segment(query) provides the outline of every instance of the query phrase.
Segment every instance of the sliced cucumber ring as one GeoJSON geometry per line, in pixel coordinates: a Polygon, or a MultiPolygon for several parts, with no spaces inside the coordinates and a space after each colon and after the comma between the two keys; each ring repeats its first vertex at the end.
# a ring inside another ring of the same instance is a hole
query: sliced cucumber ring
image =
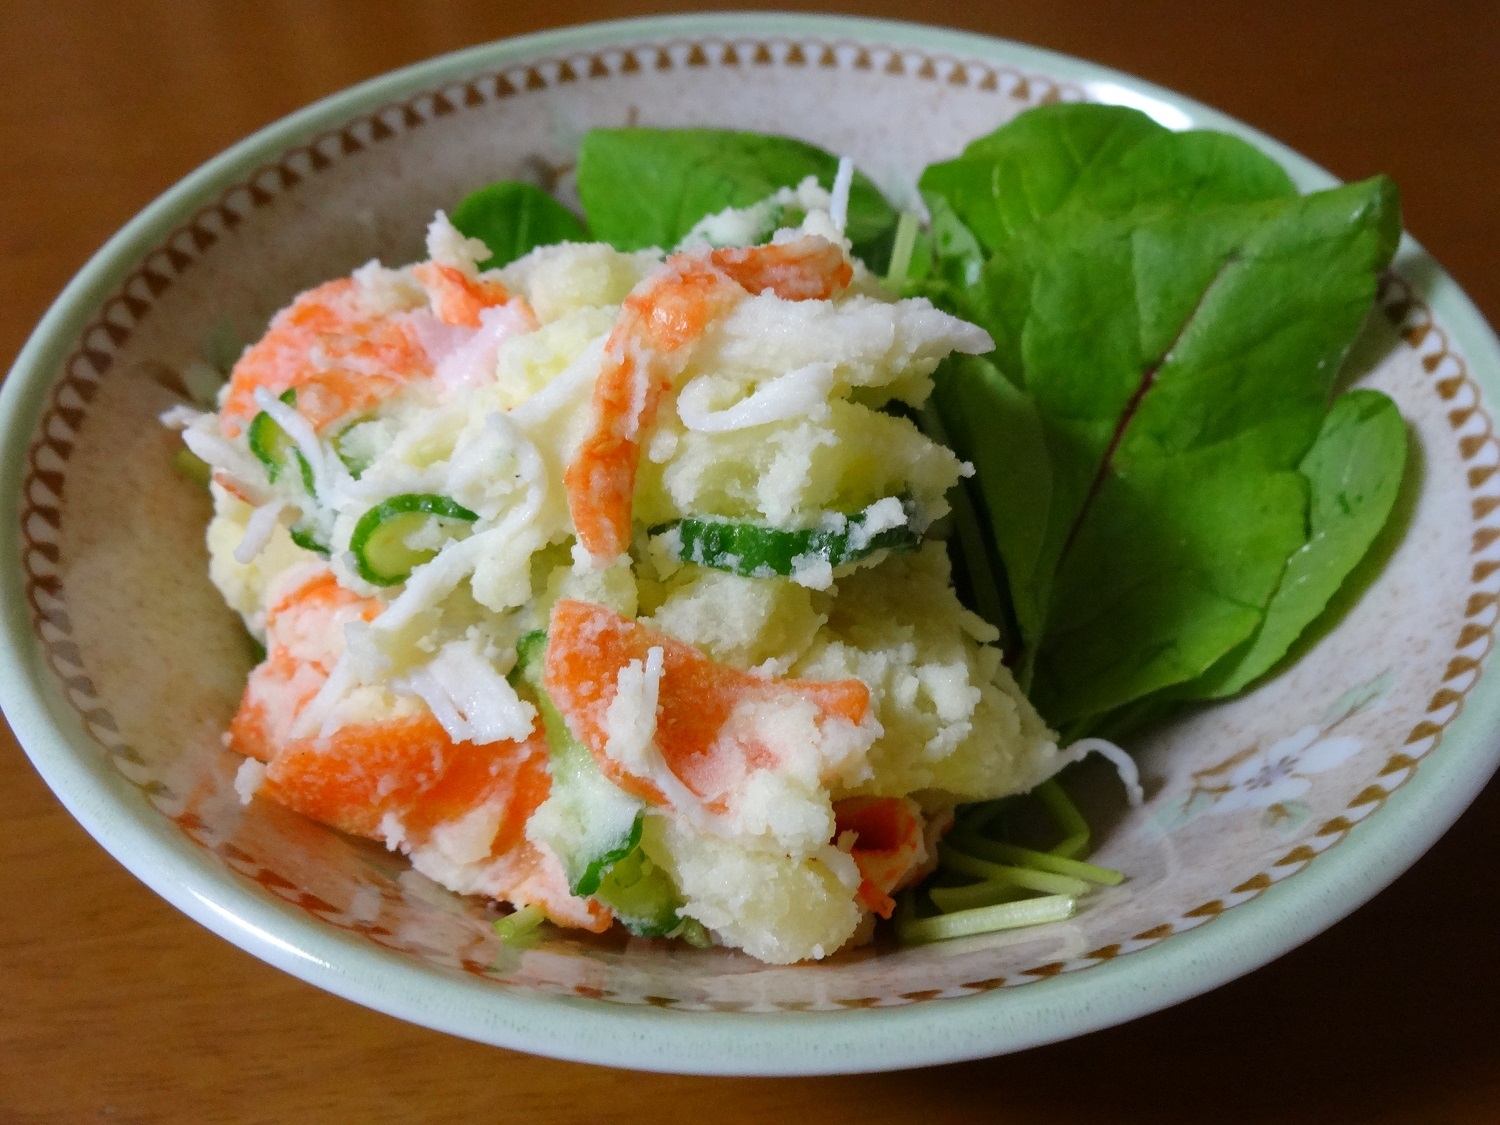
{"type": "Polygon", "coordinates": [[[358,521],[351,536],[350,546],[359,575],[374,585],[389,586],[405,582],[415,567],[430,560],[438,553],[436,549],[410,547],[406,541],[434,520],[452,525],[454,532],[478,519],[478,515],[448,497],[432,494],[401,494],[389,498],[366,512],[358,521]]]}
{"type": "Polygon", "coordinates": [[[652,530],[653,534],[673,536],[672,549],[678,560],[747,577],[787,576],[812,562],[826,562],[834,568],[860,560],[880,550],[909,550],[918,547],[922,532],[915,524],[915,508],[909,501],[901,499],[907,522],[872,532],[868,530],[874,505],[844,518],[840,528],[783,529],[746,522],[692,516],[652,530]]]}
{"type": "MultiPolygon", "coordinates": [[[[308,495],[315,495],[314,479],[312,468],[291,437],[268,413],[261,411],[252,419],[247,432],[247,440],[250,451],[266,466],[268,479],[274,484],[283,473],[294,465],[298,468],[303,486],[308,495]]],[[[295,409],[296,388],[289,388],[278,397],[280,401],[295,409]]]]}

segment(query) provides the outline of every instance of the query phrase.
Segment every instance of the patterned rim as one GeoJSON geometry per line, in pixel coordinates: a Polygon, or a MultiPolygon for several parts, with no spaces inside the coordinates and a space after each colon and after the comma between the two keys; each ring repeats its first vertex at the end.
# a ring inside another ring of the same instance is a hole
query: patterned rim
{"type": "MultiPolygon", "coordinates": [[[[340,909],[294,886],[230,843],[217,843],[167,786],[141,774],[147,764],[126,743],[100,700],[74,639],[58,567],[66,470],[79,427],[116,355],[162,294],[251,209],[264,206],[339,160],[437,118],[553,86],[677,67],[822,67],[881,71],[923,82],[943,82],[1037,102],[1083,99],[1083,87],[956,55],[813,37],[731,37],[703,36],[556,56],[437,86],[374,110],[292,148],[226,190],[138,260],[139,264],[103,303],[60,366],[27,456],[19,521],[25,597],[44,656],[90,736],[107,752],[116,769],[191,840],[279,899],[335,927],[357,933],[381,947],[437,961],[430,950],[394,941],[383,928],[348,919],[340,909]]],[[[1467,472],[1473,519],[1471,593],[1441,684],[1405,741],[1341,813],[1319,825],[1308,839],[1229,891],[1129,939],[1068,959],[946,989],[837,1001],[842,1007],[899,1006],[1023,985],[1112,961],[1203,925],[1307,868],[1415,776],[1418,764],[1436,747],[1478,681],[1500,611],[1500,446],[1474,380],[1430,309],[1399,276],[1383,277],[1377,303],[1426,371],[1434,392],[1448,407],[1448,420],[1467,472]]],[[[623,998],[606,990],[577,986],[567,990],[576,996],[660,1007],[705,1007],[664,997],[623,998]]],[[[464,959],[462,969],[503,985],[484,964],[464,959]]],[[[744,1004],[709,1004],[716,1011],[742,1011],[744,1004]]],[[[807,1005],[785,1002],[778,1011],[798,1011],[807,1005]]]]}

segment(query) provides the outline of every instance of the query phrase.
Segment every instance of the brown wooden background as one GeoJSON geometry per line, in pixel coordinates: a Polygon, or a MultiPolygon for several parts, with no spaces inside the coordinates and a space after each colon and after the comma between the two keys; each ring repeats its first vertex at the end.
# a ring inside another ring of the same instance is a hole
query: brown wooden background
{"type": "MultiPolygon", "coordinates": [[[[636,1074],[533,1058],[449,1038],[367,1011],[281,974],[196,926],[136,882],[77,827],[34,774],[7,729],[0,736],[0,1122],[310,1121],[883,1122],[1500,1122],[1500,910],[1494,888],[1500,785],[1493,784],[1434,851],[1378,899],[1296,953],[1219,991],[1128,1025],[1007,1058],[888,1075],[809,1079],[704,1079],[636,1074]]],[[[246,133],[346,84],[450,49],[561,24],[689,8],[608,0],[413,3],[349,0],[214,3],[210,0],[0,0],[0,360],[7,364],[56,293],[108,235],[171,183],[246,133]]],[[[1403,187],[1408,224],[1494,321],[1500,320],[1500,6],[1491,1],[1309,0],[1038,0],[1010,3],[765,4],[922,20],[1006,36],[1108,63],[1224,108],[1349,179],[1386,171],[1403,187]]]]}

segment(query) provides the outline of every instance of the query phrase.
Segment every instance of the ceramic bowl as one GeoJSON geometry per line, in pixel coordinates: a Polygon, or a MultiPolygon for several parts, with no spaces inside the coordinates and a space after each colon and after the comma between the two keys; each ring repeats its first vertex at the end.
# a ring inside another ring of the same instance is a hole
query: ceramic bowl
{"type": "Polygon", "coordinates": [[[1411,241],[1404,243],[1350,366],[1357,381],[1390,393],[1408,419],[1418,452],[1397,517],[1405,533],[1382,544],[1363,591],[1295,668],[1242,699],[1191,714],[1135,745],[1150,800],[1136,812],[1101,802],[1101,862],[1130,873],[1068,923],[911,949],[869,946],[815,964],[769,967],[738,953],[562,933],[519,955],[498,950],[488,905],[441,891],[391,854],[233,793],[234,759],[220,743],[252,659],[245,637],[206,579],[206,498],[173,472],[174,437],[155,423],[188,366],[257,331],[297,291],[377,257],[395,263],[419,257],[425,219],[478,185],[500,178],[564,178],[580,135],[594,124],[713,125],[795,133],[853,159],[898,194],[921,168],[1036,103],[1088,99],[1133,104],[1174,128],[1205,126],[1242,134],[1283,162],[1304,190],[1334,182],[1304,158],[1212,110],[1114,71],[1010,43],[924,27],[846,19],[720,14],[578,27],[455,53],[355,87],[267,128],[195,172],[129,223],[67,288],[23,351],[0,396],[3,572],[3,708],[47,783],[98,841],[161,895],[228,940],[316,985],[405,1019],[509,1048],[621,1066],[713,1073],[810,1073],[904,1067],[999,1053],[1088,1031],[1182,1000],[1254,968],[1325,928],[1390,882],[1458,816],[1496,766],[1500,679],[1486,668],[1500,601],[1500,454],[1486,402],[1500,390],[1496,340],[1454,283],[1411,241]]]}

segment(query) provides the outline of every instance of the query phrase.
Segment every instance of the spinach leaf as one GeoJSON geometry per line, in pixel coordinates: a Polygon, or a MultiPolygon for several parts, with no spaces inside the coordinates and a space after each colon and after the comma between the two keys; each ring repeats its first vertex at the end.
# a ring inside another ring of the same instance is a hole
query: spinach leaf
{"type": "Polygon", "coordinates": [[[944,361],[934,373],[935,388],[931,401],[952,447],[959,450],[976,467],[971,486],[1003,565],[1015,625],[1024,643],[1020,666],[1012,668],[1023,688],[1029,683],[1029,661],[1044,621],[1051,574],[1040,570],[1042,548],[1047,536],[1047,521],[1051,512],[1052,470],[1041,420],[1033,401],[982,358],[956,355],[944,361]]]}
{"type": "Polygon", "coordinates": [[[582,221],[560,203],[536,186],[524,182],[508,181],[489,185],[470,194],[453,209],[450,222],[466,237],[482,239],[493,256],[479,265],[484,268],[498,268],[518,259],[537,247],[567,241],[587,241],[588,233],[582,221]]]}
{"type": "MultiPolygon", "coordinates": [[[[717,129],[594,128],[585,135],[579,156],[577,187],[594,235],[621,250],[674,247],[700,219],[730,207],[741,208],[759,202],[782,187],[793,187],[811,174],[826,188],[832,186],[839,159],[819,147],[787,137],[717,129]]],[[[898,215],[866,176],[856,172],[850,194],[846,232],[856,252],[876,272],[883,270],[898,215]]]]}
{"type": "Polygon", "coordinates": [[[993,251],[1048,220],[1083,215],[1098,218],[1123,218],[1153,211],[1188,210],[1295,196],[1297,191],[1280,165],[1244,140],[1212,131],[1171,132],[1138,111],[1114,106],[1079,104],[1043,106],[1024,114],[997,131],[970,144],[960,158],[927,167],[919,183],[924,192],[942,196],[986,248],[993,251]]]}
{"type": "MultiPolygon", "coordinates": [[[[962,225],[990,256],[985,287],[957,301],[927,290],[933,300],[986,326],[996,341],[996,362],[1005,375],[1024,382],[1019,337],[1029,315],[1033,279],[1052,254],[1054,243],[1081,224],[1111,220],[1128,224],[1156,216],[1180,215],[1234,204],[1296,198],[1296,189],[1279,164],[1239,138],[1207,131],[1172,133],[1138,111],[1116,106],[1070,104],[1037,107],[969,146],[959,159],[929,166],[919,181],[933,217],[934,232],[962,225]],[[942,209],[933,209],[933,198],[942,200],[942,209]]],[[[973,260],[965,245],[950,232],[946,246],[938,241],[936,273],[949,278],[973,260]]]]}
{"type": "MultiPolygon", "coordinates": [[[[1383,178],[1300,198],[1278,166],[1241,141],[1208,133],[1171,134],[1133,111],[1097,106],[1058,106],[1031,112],[923,175],[922,187],[947,205],[942,223],[966,227],[988,256],[978,285],[959,293],[949,280],[972,261],[972,251],[950,235],[947,262],[937,240],[923,290],[989,329],[996,342],[993,367],[956,363],[938,374],[936,404],[962,455],[974,461],[1034,677],[1032,696],[1048,720],[1080,730],[1163,690],[1194,682],[1236,651],[1243,658],[1222,682],[1244,684],[1278,656],[1316,610],[1313,586],[1336,588],[1374,533],[1351,531],[1301,556],[1308,539],[1309,469],[1334,377],[1373,299],[1375,275],[1388,263],[1400,230],[1395,189],[1383,178]],[[1320,577],[1287,584],[1283,577],[1293,553],[1320,577]],[[1003,454],[979,448],[1005,442],[1003,454]]],[[[1367,506],[1377,529],[1389,506],[1367,506]]]]}
{"type": "Polygon", "coordinates": [[[1175,694],[1185,698],[1222,698],[1238,692],[1272,668],[1322,610],[1369,549],[1390,515],[1402,482],[1407,450],[1406,426],[1393,402],[1380,392],[1356,388],[1337,399],[1316,440],[1298,468],[1311,484],[1310,534],[1306,543],[1288,559],[1286,570],[1259,629],[1249,641],[1220,660],[1205,675],[1175,694]]]}

